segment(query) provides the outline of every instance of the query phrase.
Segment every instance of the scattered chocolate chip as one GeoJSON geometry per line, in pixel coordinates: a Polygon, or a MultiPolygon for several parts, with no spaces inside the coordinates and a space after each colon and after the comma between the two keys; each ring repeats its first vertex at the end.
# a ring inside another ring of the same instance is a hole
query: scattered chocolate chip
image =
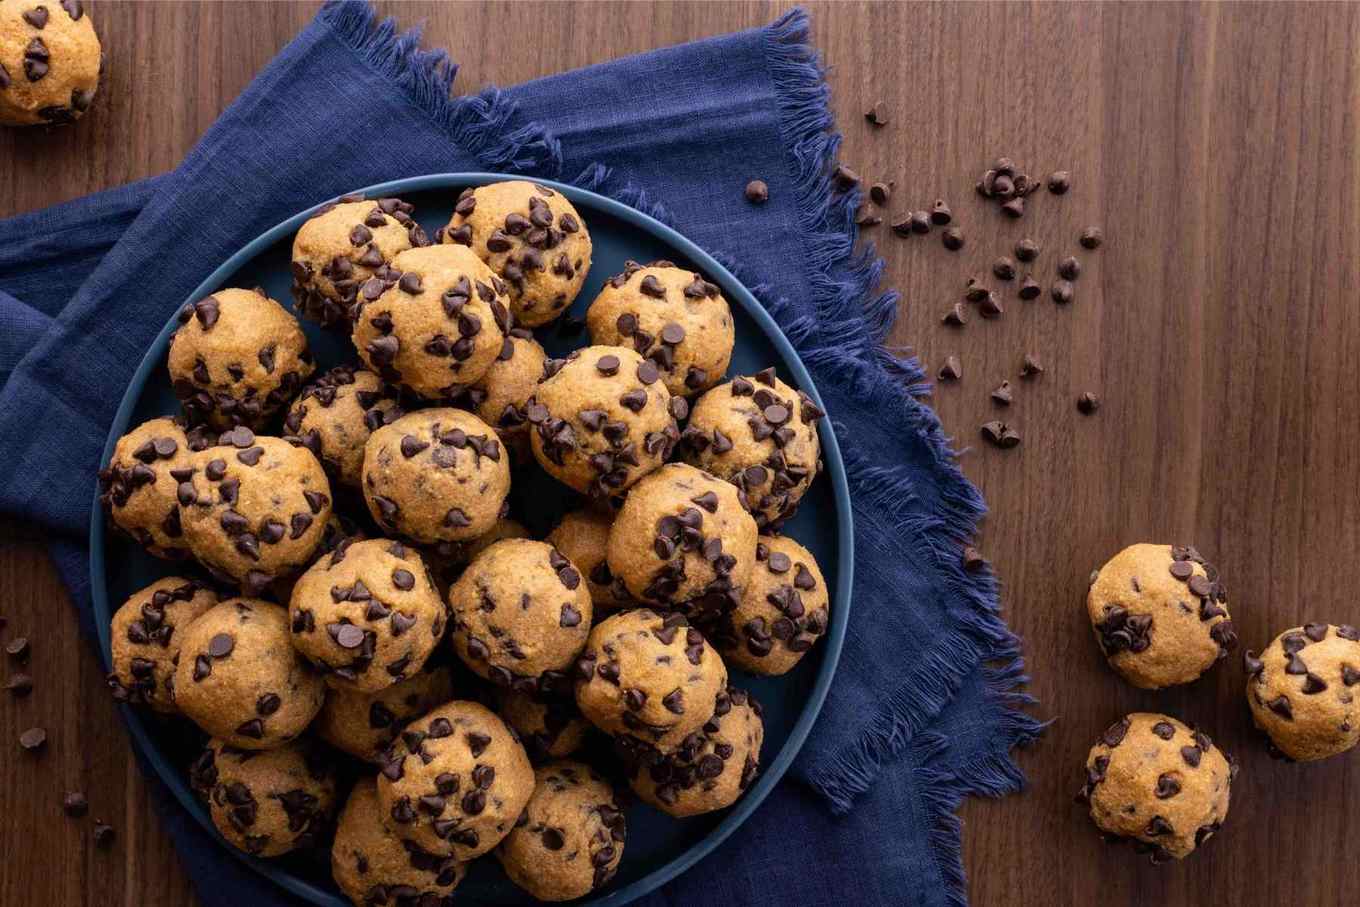
{"type": "Polygon", "coordinates": [[[1059,195],[1066,193],[1070,187],[1070,175],[1068,171],[1055,171],[1050,176],[1047,183],[1048,192],[1059,195]]]}
{"type": "Polygon", "coordinates": [[[963,248],[965,244],[965,238],[961,229],[956,226],[950,226],[943,231],[942,238],[942,243],[947,250],[953,251],[957,251],[963,248]]]}
{"type": "Polygon", "coordinates": [[[1100,408],[1100,401],[1096,394],[1089,392],[1083,392],[1077,399],[1077,408],[1083,414],[1089,415],[1094,413],[1100,408]]]}
{"type": "Polygon", "coordinates": [[[748,201],[755,204],[762,204],[768,200],[769,196],[769,189],[767,184],[762,180],[756,179],[749,181],[745,188],[745,196],[748,201]]]}
{"type": "Polygon", "coordinates": [[[1060,262],[1057,269],[1059,276],[1068,281],[1073,281],[1077,279],[1081,272],[1081,266],[1079,261],[1075,257],[1069,256],[1060,262]]]}
{"type": "Polygon", "coordinates": [[[862,228],[868,228],[880,225],[882,222],[882,217],[874,213],[869,209],[865,207],[861,207],[856,214],[855,221],[856,225],[862,228]]]}
{"type": "Polygon", "coordinates": [[[920,234],[928,234],[931,228],[931,224],[928,213],[924,211],[916,211],[911,214],[910,219],[910,228],[913,233],[920,234]]]}
{"type": "Polygon", "coordinates": [[[1024,300],[1032,300],[1038,297],[1041,292],[1041,285],[1034,279],[1032,275],[1026,274],[1018,292],[1019,297],[1024,300]]]}
{"type": "Polygon", "coordinates": [[[991,392],[991,399],[996,403],[1003,406],[1009,406],[1013,400],[1012,389],[1009,380],[1003,380],[1000,385],[991,392]]]}
{"type": "Polygon", "coordinates": [[[877,182],[870,187],[869,194],[870,198],[874,204],[880,207],[884,207],[889,203],[892,192],[892,183],[877,182]]]}
{"type": "Polygon", "coordinates": [[[1039,243],[1032,239],[1028,238],[1023,238],[1017,242],[1014,251],[1016,259],[1021,262],[1030,262],[1036,259],[1041,250],[1039,243]]]}
{"type": "Polygon", "coordinates": [[[865,119],[871,126],[880,127],[887,125],[889,121],[888,114],[881,103],[875,103],[865,114],[865,119]]]}
{"type": "Polygon", "coordinates": [[[985,318],[989,319],[998,317],[1004,313],[1004,309],[997,294],[989,290],[979,303],[979,313],[985,318]]]}
{"type": "Polygon", "coordinates": [[[33,685],[33,681],[31,676],[26,673],[19,672],[11,675],[7,681],[5,687],[13,696],[20,697],[28,695],[32,691],[33,685]]]}
{"type": "Polygon", "coordinates": [[[19,737],[20,744],[23,749],[30,752],[34,752],[39,751],[45,747],[47,740],[47,732],[42,727],[36,727],[25,730],[21,733],[19,737]]]}
{"type": "Polygon", "coordinates": [[[26,664],[30,657],[31,653],[31,649],[29,641],[26,637],[16,637],[9,642],[6,646],[6,651],[11,660],[18,664],[26,664]]]}
{"type": "Polygon", "coordinates": [[[941,320],[943,324],[954,326],[963,326],[966,322],[966,316],[962,303],[955,303],[953,307],[943,316],[941,320]]]}
{"type": "Polygon", "coordinates": [[[74,791],[65,793],[62,803],[63,810],[68,817],[78,818],[85,816],[88,812],[88,799],[82,792],[74,791]]]}
{"type": "Polygon", "coordinates": [[[832,175],[832,178],[836,188],[842,191],[847,191],[860,184],[862,178],[855,171],[843,164],[838,163],[832,175]]]}
{"type": "Polygon", "coordinates": [[[1002,208],[1003,213],[1012,218],[1017,219],[1023,216],[1025,208],[1024,197],[1014,197],[1003,203],[1002,208]]]}
{"type": "Polygon", "coordinates": [[[93,838],[95,845],[101,849],[106,849],[110,847],[114,841],[115,835],[114,829],[107,824],[101,821],[96,821],[93,832],[93,838]]]}
{"type": "Polygon", "coordinates": [[[1072,284],[1066,280],[1059,280],[1053,284],[1051,291],[1051,295],[1055,303],[1062,304],[1067,304],[1071,303],[1074,297],[1074,289],[1072,284]]]}
{"type": "Polygon", "coordinates": [[[1017,446],[1021,441],[1021,437],[1015,430],[1005,423],[1000,421],[992,421],[984,424],[981,428],[981,432],[984,438],[997,447],[1007,449],[1017,446]]]}
{"type": "Polygon", "coordinates": [[[1044,369],[1039,358],[1036,354],[1026,353],[1023,359],[1019,375],[1023,378],[1030,378],[1043,373],[1044,369]]]}
{"type": "Polygon", "coordinates": [[[996,259],[992,266],[992,272],[998,279],[1008,281],[1013,279],[1016,275],[1016,270],[1014,261],[1004,255],[996,259]]]}
{"type": "Polygon", "coordinates": [[[961,379],[962,373],[961,363],[957,356],[952,355],[947,357],[945,362],[938,372],[938,379],[941,381],[952,381],[961,379]]]}
{"type": "Polygon", "coordinates": [[[1090,250],[1098,249],[1103,242],[1103,232],[1099,227],[1093,226],[1089,226],[1082,231],[1079,240],[1080,245],[1084,248],[1090,250]]]}
{"type": "Polygon", "coordinates": [[[962,565],[964,569],[970,572],[977,572],[987,565],[987,561],[981,553],[976,547],[970,545],[964,547],[962,554],[962,565]]]}

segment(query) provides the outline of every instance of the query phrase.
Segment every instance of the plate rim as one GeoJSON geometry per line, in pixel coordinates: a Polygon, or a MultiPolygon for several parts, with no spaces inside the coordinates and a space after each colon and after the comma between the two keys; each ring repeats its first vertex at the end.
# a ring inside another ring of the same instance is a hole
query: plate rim
{"type": "MultiPolygon", "coordinates": [[[[651,892],[675,878],[709,855],[754,813],[791,766],[821,712],[839,663],[849,617],[854,565],[853,515],[842,455],[829,413],[819,427],[825,473],[831,483],[837,521],[837,578],[835,598],[817,677],[798,717],[778,753],[761,772],[755,785],[731,807],[714,830],[679,854],[628,885],[579,904],[583,907],[619,907],[651,892]]],[[[368,197],[446,190],[513,180],[529,180],[563,193],[573,204],[600,210],[646,232],[691,260],[759,325],[799,384],[825,412],[825,405],[800,355],[773,317],[748,288],[711,255],[676,230],[636,209],[592,191],[551,180],[491,172],[446,172],[385,181],[352,191],[368,197]]],[[[232,855],[285,890],[319,907],[345,907],[344,899],[265,860],[248,855],[226,842],[188,786],[184,773],[165,758],[152,740],[144,714],[126,704],[120,704],[124,722],[161,782],[169,788],[176,801],[232,855]]],[[[111,670],[110,621],[114,611],[108,598],[105,546],[107,528],[96,481],[90,523],[90,587],[97,634],[105,670],[111,670]]],[[[219,288],[227,277],[292,233],[332,199],[295,213],[255,236],[212,271],[184,301],[191,302],[219,288]]],[[[177,318],[172,314],[150,345],[125,389],[109,430],[100,463],[108,463],[117,441],[126,431],[133,410],[152,373],[163,359],[177,318]]]]}

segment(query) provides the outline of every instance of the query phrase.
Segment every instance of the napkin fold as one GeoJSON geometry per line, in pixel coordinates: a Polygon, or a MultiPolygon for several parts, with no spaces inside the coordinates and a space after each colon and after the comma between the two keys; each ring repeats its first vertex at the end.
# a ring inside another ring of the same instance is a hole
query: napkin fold
{"type": "MultiPolygon", "coordinates": [[[[839,146],[822,71],[802,11],[794,10],[768,26],[652,52],[477,95],[450,98],[455,69],[442,52],[419,49],[419,32],[399,34],[393,20],[379,22],[365,2],[333,2],[251,83],[173,173],[0,223],[0,471],[0,511],[30,519],[54,534],[53,556],[88,622],[88,563],[83,544],[103,443],[123,389],[164,320],[217,264],[267,227],[300,209],[368,184],[431,172],[493,170],[565,180],[617,198],[674,226],[730,267],[778,320],[815,378],[842,444],[855,510],[857,560],[850,631],[822,714],[789,776],[727,844],[645,902],[685,904],[722,900],[735,904],[965,904],[955,807],[963,796],[1008,794],[1024,782],[1009,753],[1038,734],[1042,725],[1026,714],[1019,644],[998,615],[994,577],[962,570],[959,551],[985,510],[979,494],[960,473],[934,412],[920,399],[929,388],[917,361],[883,346],[896,314],[897,294],[877,289],[882,266],[871,247],[855,251],[857,191],[837,193],[829,177],[839,146]],[[744,200],[740,187],[756,176],[770,184],[770,201],[756,208],[744,200]]],[[[246,871],[159,791],[167,822],[206,904],[289,904],[279,890],[246,871]]]]}

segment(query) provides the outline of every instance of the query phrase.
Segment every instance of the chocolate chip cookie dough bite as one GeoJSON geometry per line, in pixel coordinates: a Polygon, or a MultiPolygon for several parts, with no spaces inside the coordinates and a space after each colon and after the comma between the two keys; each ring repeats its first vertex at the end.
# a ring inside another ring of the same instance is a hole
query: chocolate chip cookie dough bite
{"type": "Polygon", "coordinates": [[[130,536],[151,554],[165,559],[180,560],[189,554],[182,527],[177,491],[179,484],[190,476],[191,445],[202,445],[205,439],[198,433],[190,440],[180,422],[167,416],[143,422],[118,440],[108,464],[99,474],[100,499],[113,525],[130,536]]]}
{"type": "Polygon", "coordinates": [[[602,508],[589,507],[567,513],[547,537],[546,541],[555,546],[579,568],[586,579],[596,621],[603,616],[634,605],[625,585],[611,573],[607,560],[608,538],[614,514],[602,508]]]}
{"type": "Polygon", "coordinates": [[[781,675],[791,670],[821,637],[829,625],[829,591],[813,555],[797,542],[785,536],[761,536],[756,546],[756,563],[736,610],[719,618],[709,630],[709,637],[729,665],[754,674],[781,675]]]}
{"type": "Polygon", "coordinates": [[[148,706],[158,712],[176,713],[173,677],[182,639],[188,626],[218,602],[218,597],[211,589],[194,580],[173,576],[160,579],[129,597],[113,616],[110,633],[112,669],[106,679],[116,701],[148,706]]]}
{"type": "Polygon", "coordinates": [[[1138,851],[1150,853],[1154,862],[1185,858],[1220,829],[1228,814],[1231,784],[1237,769],[1208,736],[1167,715],[1134,712],[1109,727],[1091,749],[1086,760],[1086,780],[1077,801],[1089,804],[1091,818],[1104,834],[1133,840],[1138,851]]]}
{"type": "Polygon", "coordinates": [[[737,486],[744,502],[762,529],[777,530],[793,513],[822,466],[817,422],[825,415],[810,397],[782,382],[770,367],[750,377],[738,377],[705,393],[692,407],[680,448],[686,461],[737,486]]]}
{"type": "Polygon", "coordinates": [[[662,260],[644,266],[630,261],[622,273],[609,279],[588,310],[586,318],[593,344],[629,346],[656,364],[670,393],[684,397],[702,392],[723,379],[729,365],[734,343],[734,328],[730,308],[717,286],[696,273],[662,260]]]}
{"type": "Polygon", "coordinates": [[[488,852],[510,832],[533,792],[534,776],[527,755],[511,730],[492,712],[475,702],[456,700],[439,707],[408,725],[389,751],[377,781],[383,824],[401,839],[428,852],[466,861],[488,852]]]}
{"type": "Polygon", "coordinates": [[[373,693],[367,693],[332,686],[327,692],[325,702],[313,725],[316,734],[331,745],[361,760],[377,764],[403,726],[412,719],[453,698],[453,682],[449,667],[427,663],[424,668],[393,684],[373,693]]]}
{"type": "Polygon", "coordinates": [[[1088,614],[1100,648],[1110,664],[1126,681],[1145,689],[1158,689],[1195,680],[1236,645],[1236,635],[1226,607],[1227,594],[1216,569],[1191,546],[1136,544],[1123,549],[1092,575],[1087,597],[1088,614]]]}
{"type": "Polygon", "coordinates": [[[186,305],[179,315],[179,326],[171,336],[168,360],[169,373],[175,393],[192,422],[205,422],[218,428],[241,424],[259,430],[294,397],[315,367],[305,337],[293,315],[258,289],[222,289],[196,302],[186,305]]]}
{"type": "Polygon", "coordinates": [[[385,380],[429,400],[452,401],[481,378],[500,354],[511,324],[505,285],[469,250],[460,246],[433,246],[407,250],[394,257],[391,267],[401,275],[393,286],[381,288],[369,280],[360,291],[354,312],[352,340],[366,366],[385,380]]]}
{"type": "Polygon", "coordinates": [[[1258,657],[1249,651],[1244,655],[1248,676],[1246,695],[1255,725],[1268,736],[1275,752],[1296,761],[1315,761],[1351,750],[1360,739],[1360,711],[1355,700],[1360,694],[1360,631],[1353,626],[1310,623],[1280,633],[1258,657]]]}
{"type": "Polygon", "coordinates": [[[535,788],[521,819],[495,852],[509,879],[539,901],[558,902],[586,896],[612,879],[623,856],[627,822],[609,782],[584,763],[560,760],[540,767],[535,771],[535,788]]]}
{"type": "Polygon", "coordinates": [[[95,97],[102,70],[103,57],[100,41],[81,0],[0,0],[0,126],[54,125],[75,122],[89,109],[95,97]]]}
{"type": "Polygon", "coordinates": [[[363,469],[363,492],[370,512],[381,528],[425,544],[473,540],[491,529],[500,515],[510,487],[509,463],[493,430],[473,414],[450,408],[435,408],[414,412],[372,433],[366,445],[363,469]]]}
{"type": "Polygon", "coordinates": [[[325,207],[303,224],[294,238],[291,267],[292,279],[291,292],[299,312],[325,326],[349,331],[352,321],[351,314],[361,293],[373,300],[398,281],[401,274],[392,267],[392,259],[400,252],[430,244],[424,231],[411,216],[415,207],[394,197],[368,201],[359,196],[349,196],[325,207]]]}
{"type": "Polygon", "coordinates": [[[590,725],[582,716],[568,690],[564,696],[520,692],[512,689],[502,689],[497,691],[496,712],[518,735],[531,759],[536,762],[564,758],[576,752],[584,744],[590,725]]]}
{"type": "Polygon", "coordinates": [[[517,323],[536,328],[558,317],[568,308],[581,289],[591,264],[591,239],[582,219],[568,200],[557,191],[527,181],[503,181],[462,191],[449,224],[436,234],[442,242],[467,247],[490,266],[509,288],[512,312],[517,323]]]}
{"type": "Polygon", "coordinates": [[[356,488],[360,486],[365,444],[373,431],[400,418],[403,413],[395,391],[371,371],[341,364],[320,376],[306,386],[290,406],[283,423],[285,438],[305,446],[321,463],[332,480],[339,484],[356,488]]]}

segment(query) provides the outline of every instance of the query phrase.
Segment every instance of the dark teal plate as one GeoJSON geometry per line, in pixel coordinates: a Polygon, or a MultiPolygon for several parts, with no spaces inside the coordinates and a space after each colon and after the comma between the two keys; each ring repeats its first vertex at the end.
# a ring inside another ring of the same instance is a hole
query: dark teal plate
{"type": "MultiPolygon", "coordinates": [[[[779,678],[754,678],[733,671],[733,683],[752,691],[764,707],[765,738],[759,779],[731,809],[677,821],[639,804],[629,808],[626,850],[616,879],[588,903],[592,905],[621,905],[646,894],[686,870],[728,838],[759,805],[789,767],[817,717],[837,665],[849,614],[853,556],[852,516],[841,455],[829,418],[820,425],[825,468],[784,530],[814,552],[833,592],[828,634],[791,673],[779,678]]],[[[701,272],[720,285],[736,317],[736,344],[730,374],[751,374],[773,363],[785,381],[823,402],[787,337],[749,291],[711,257],[675,231],[629,207],[584,190],[543,181],[572,201],[587,222],[594,244],[594,264],[571,314],[581,318],[607,278],[623,270],[626,261],[668,259],[701,272]]],[[[134,592],[177,567],[150,557],[120,535],[108,532],[96,495],[91,518],[91,574],[95,619],[107,667],[111,612],[134,592]]],[[[315,209],[297,214],[256,238],[219,267],[193,294],[192,301],[226,286],[263,286],[271,297],[291,307],[289,262],[293,235],[315,209]]],[[[122,706],[130,732],[146,752],[155,771],[198,822],[215,835],[207,810],[187,786],[186,768],[200,739],[185,726],[122,706]]],[[[164,366],[173,316],[146,354],[122,400],[106,443],[103,462],[107,462],[117,439],[134,424],[178,410],[164,366]]],[[[368,197],[398,196],[416,205],[416,217],[430,233],[448,221],[456,195],[464,187],[512,178],[477,173],[433,175],[384,183],[363,190],[368,197]]],[[[234,856],[311,904],[350,907],[330,882],[328,857],[293,856],[274,860],[254,859],[222,842],[234,856]]],[[[460,903],[494,905],[527,903],[531,900],[505,878],[493,857],[478,861],[455,895],[460,903]]],[[[532,495],[516,486],[513,499],[534,501],[534,512],[515,511],[536,533],[546,532],[567,506],[570,496],[540,473],[525,478],[532,495]]],[[[356,357],[347,339],[302,322],[320,370],[356,357]]],[[[549,325],[536,333],[550,354],[559,355],[590,342],[587,334],[549,325]]]]}

